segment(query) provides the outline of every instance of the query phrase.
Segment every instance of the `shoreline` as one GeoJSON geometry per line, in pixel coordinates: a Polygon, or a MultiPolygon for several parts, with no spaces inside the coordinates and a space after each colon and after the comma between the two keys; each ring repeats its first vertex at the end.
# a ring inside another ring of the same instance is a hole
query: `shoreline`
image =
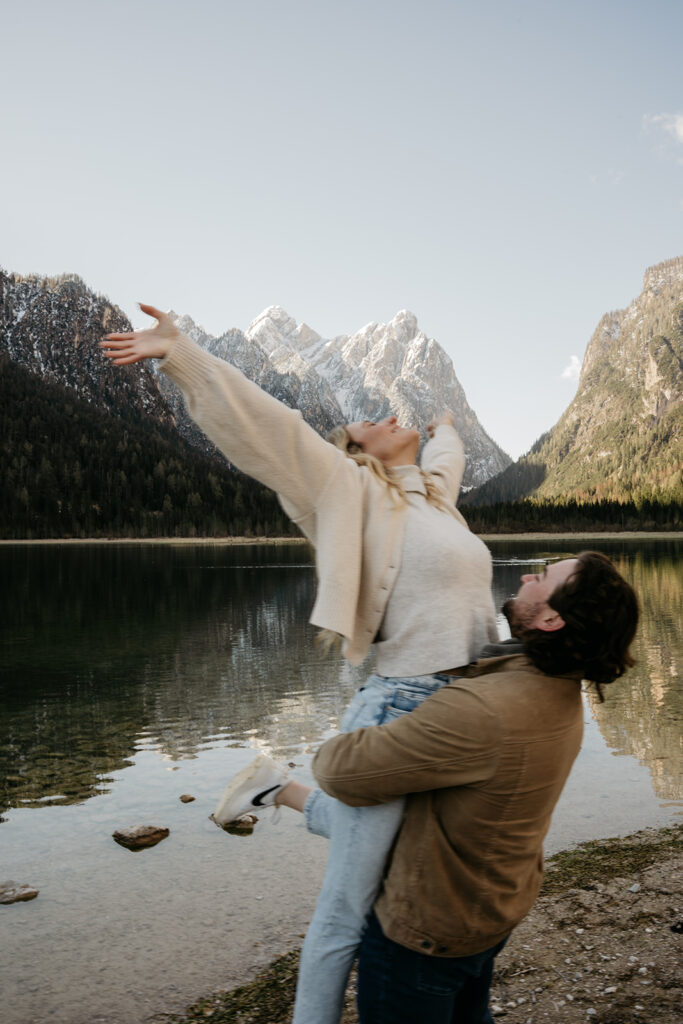
{"type": "Polygon", "coordinates": [[[302,537],[264,537],[260,538],[242,537],[201,537],[197,538],[187,537],[130,538],[43,538],[21,539],[0,539],[0,546],[19,545],[25,546],[34,545],[94,545],[98,544],[115,546],[124,544],[167,545],[187,546],[192,545],[239,546],[257,545],[280,546],[287,544],[308,545],[309,541],[302,537]]]}
{"type": "MultiPolygon", "coordinates": [[[[594,840],[555,854],[547,862],[543,887],[528,916],[514,929],[510,942],[497,961],[491,991],[492,1016],[508,1024],[582,1024],[588,1020],[619,1022],[674,1021],[681,993],[678,969],[683,921],[676,878],[683,868],[683,824],[601,840],[594,840]]],[[[251,981],[230,991],[220,990],[197,1000],[182,1013],[158,1013],[153,1018],[165,1024],[198,1024],[208,1018],[217,1024],[288,1024],[293,1004],[299,953],[296,949],[275,960],[251,981]]],[[[351,976],[340,1024],[357,1024],[355,1005],[355,976],[351,976]]]]}
{"type": "MultiPolygon", "coordinates": [[[[309,541],[302,537],[172,537],[140,538],[95,537],[91,538],[56,538],[0,539],[0,546],[59,545],[117,545],[132,544],[189,546],[193,545],[238,546],[258,545],[279,546],[289,544],[309,545],[309,541]]],[[[484,542],[507,541],[528,541],[535,542],[568,538],[583,540],[683,540],[683,531],[665,531],[539,532],[509,533],[477,534],[484,542]]]]}

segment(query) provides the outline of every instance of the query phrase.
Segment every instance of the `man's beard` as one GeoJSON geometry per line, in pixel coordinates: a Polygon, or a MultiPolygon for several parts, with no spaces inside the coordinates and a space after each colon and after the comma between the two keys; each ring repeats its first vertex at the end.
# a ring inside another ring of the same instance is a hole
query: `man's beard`
{"type": "Polygon", "coordinates": [[[541,607],[539,603],[520,607],[516,599],[512,598],[506,601],[502,608],[502,612],[508,622],[512,636],[521,640],[525,639],[533,629],[532,625],[541,607]]]}

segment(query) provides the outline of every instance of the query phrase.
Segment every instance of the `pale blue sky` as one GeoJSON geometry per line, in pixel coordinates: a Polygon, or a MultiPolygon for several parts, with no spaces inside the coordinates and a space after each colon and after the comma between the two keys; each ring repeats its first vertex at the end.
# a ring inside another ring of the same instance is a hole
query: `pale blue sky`
{"type": "Polygon", "coordinates": [[[277,303],[327,337],[352,332],[371,320],[386,321],[404,307],[447,349],[473,408],[494,439],[516,457],[557,420],[574,394],[576,381],[561,375],[574,356],[580,359],[602,312],[624,307],[640,292],[645,267],[683,253],[683,6],[676,0],[583,2],[396,0],[196,0],[0,1],[2,117],[0,264],[12,272],[77,273],[140,324],[137,299],[189,314],[214,334],[233,326],[245,328],[266,306],[277,303]]]}

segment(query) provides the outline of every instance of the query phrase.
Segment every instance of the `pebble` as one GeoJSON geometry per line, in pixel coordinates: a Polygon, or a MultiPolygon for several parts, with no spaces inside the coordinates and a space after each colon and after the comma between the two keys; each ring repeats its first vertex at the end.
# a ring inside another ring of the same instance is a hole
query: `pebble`
{"type": "Polygon", "coordinates": [[[640,886],[639,883],[634,883],[633,885],[629,887],[628,891],[633,892],[631,893],[636,893],[640,890],[640,886]]]}
{"type": "Polygon", "coordinates": [[[179,798],[181,802],[186,803],[193,802],[196,798],[193,796],[189,794],[184,794],[179,797],[179,798]]]}

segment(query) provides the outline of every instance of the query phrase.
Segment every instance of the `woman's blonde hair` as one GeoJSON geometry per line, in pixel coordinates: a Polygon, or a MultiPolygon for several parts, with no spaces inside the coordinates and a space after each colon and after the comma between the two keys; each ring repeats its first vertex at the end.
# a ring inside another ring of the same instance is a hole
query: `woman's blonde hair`
{"type": "MultiPolygon", "coordinates": [[[[363,451],[361,445],[354,441],[344,425],[336,426],[327,436],[326,440],[341,450],[358,465],[366,467],[376,478],[385,484],[396,502],[406,502],[406,495],[399,478],[391,468],[385,466],[379,458],[363,451]]],[[[443,511],[448,511],[448,507],[439,489],[433,482],[429,475],[420,468],[428,502],[443,511]]]]}

